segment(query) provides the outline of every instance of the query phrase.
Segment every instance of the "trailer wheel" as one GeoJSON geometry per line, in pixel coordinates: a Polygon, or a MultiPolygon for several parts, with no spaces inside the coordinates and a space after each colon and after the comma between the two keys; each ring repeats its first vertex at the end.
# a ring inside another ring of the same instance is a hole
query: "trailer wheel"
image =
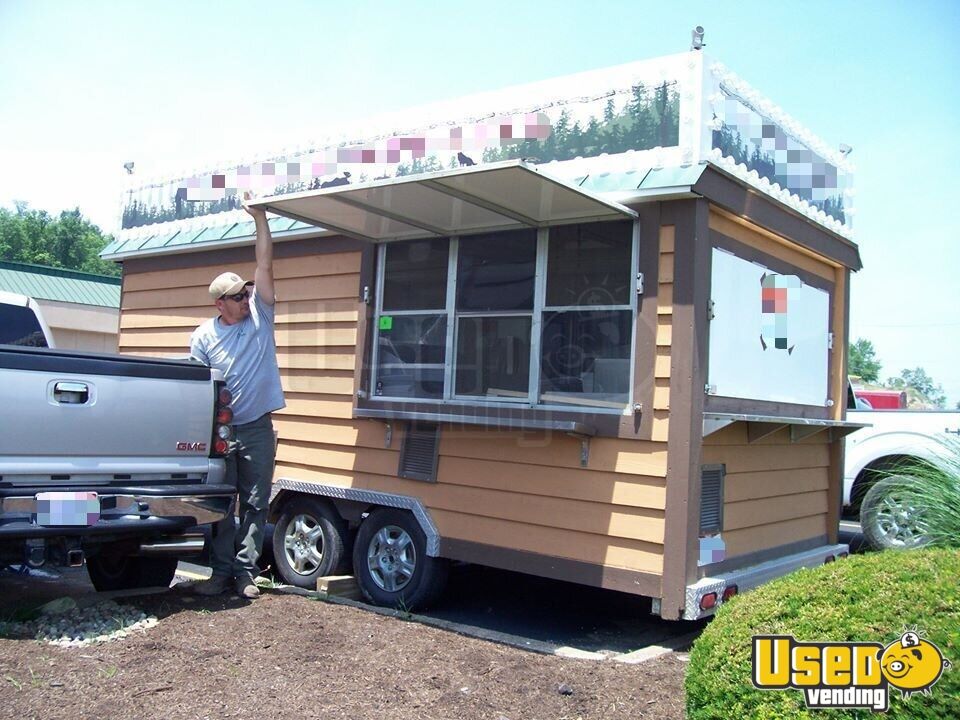
{"type": "Polygon", "coordinates": [[[913,503],[902,492],[903,484],[911,479],[904,476],[889,476],[877,480],[866,493],[862,501],[860,514],[861,530],[870,547],[880,550],[891,549],[905,549],[923,546],[929,543],[923,518],[923,511],[913,503]]]}
{"type": "Polygon", "coordinates": [[[96,591],[102,592],[149,587],[169,587],[175,575],[178,562],[176,557],[138,557],[104,551],[86,560],[88,574],[96,591]]]}
{"type": "Polygon", "coordinates": [[[426,538],[419,524],[409,512],[387,508],[372,511],[359,528],[353,553],[354,573],[363,595],[374,604],[406,610],[424,608],[435,602],[445,587],[448,571],[448,562],[441,558],[429,557],[426,552],[426,538]]]}
{"type": "Polygon", "coordinates": [[[285,582],[298,587],[316,589],[318,578],[340,572],[346,562],[347,525],[330,505],[316,498],[304,495],[297,495],[290,498],[284,506],[274,529],[272,544],[275,566],[285,582]]]}

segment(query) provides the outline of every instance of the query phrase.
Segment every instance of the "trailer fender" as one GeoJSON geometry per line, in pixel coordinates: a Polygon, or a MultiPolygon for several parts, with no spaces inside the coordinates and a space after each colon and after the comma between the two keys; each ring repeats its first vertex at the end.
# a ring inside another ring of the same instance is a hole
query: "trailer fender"
{"type": "Polygon", "coordinates": [[[278,478],[274,483],[271,494],[271,504],[281,492],[301,493],[325,497],[335,500],[344,500],[371,506],[398,508],[411,512],[423,531],[427,541],[426,550],[428,557],[440,557],[440,535],[426,508],[418,498],[395,494],[337,486],[333,486],[287,478],[278,478]]]}

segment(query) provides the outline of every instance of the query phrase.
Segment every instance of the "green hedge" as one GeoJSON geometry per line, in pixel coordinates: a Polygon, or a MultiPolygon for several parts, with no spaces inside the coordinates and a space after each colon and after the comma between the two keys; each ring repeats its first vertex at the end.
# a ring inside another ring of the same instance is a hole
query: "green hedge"
{"type": "Polygon", "coordinates": [[[801,570],[726,602],[693,646],[685,682],[689,720],[756,718],[890,717],[896,718],[960,719],[960,549],[927,549],[892,551],[856,556],[818,568],[801,570]],[[936,644],[953,666],[942,675],[928,696],[915,694],[906,700],[891,686],[889,715],[877,715],[867,710],[807,710],[801,690],[756,690],[751,683],[752,636],[756,634],[792,635],[799,641],[875,641],[886,645],[916,625],[922,638],[936,644]]]}

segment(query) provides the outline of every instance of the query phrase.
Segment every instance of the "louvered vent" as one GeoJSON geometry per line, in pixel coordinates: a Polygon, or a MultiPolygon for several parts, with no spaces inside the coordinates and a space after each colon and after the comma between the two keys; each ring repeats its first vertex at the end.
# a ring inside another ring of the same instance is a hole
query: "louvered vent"
{"type": "Polygon", "coordinates": [[[725,472],[725,465],[706,465],[701,467],[700,533],[701,536],[718,533],[722,530],[723,512],[723,483],[725,472]]]}
{"type": "Polygon", "coordinates": [[[435,482],[439,441],[439,428],[437,424],[423,423],[411,423],[406,430],[401,451],[399,468],[398,477],[435,482]]]}

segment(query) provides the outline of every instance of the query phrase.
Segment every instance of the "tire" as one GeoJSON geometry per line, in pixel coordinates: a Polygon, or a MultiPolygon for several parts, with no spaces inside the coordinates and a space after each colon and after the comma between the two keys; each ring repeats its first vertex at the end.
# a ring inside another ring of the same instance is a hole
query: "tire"
{"type": "Polygon", "coordinates": [[[286,583],[303,588],[316,589],[318,578],[344,572],[348,555],[345,550],[348,537],[346,524],[329,504],[316,498],[304,495],[298,495],[290,498],[285,504],[275,526],[272,540],[273,558],[276,569],[286,583]]]}
{"type": "Polygon", "coordinates": [[[143,557],[123,555],[106,551],[87,559],[86,563],[89,576],[96,590],[102,592],[150,587],[169,587],[174,577],[178,562],[176,557],[143,557]]]}
{"type": "Polygon", "coordinates": [[[906,549],[923,546],[929,543],[929,538],[925,534],[921,508],[911,505],[902,492],[903,483],[913,480],[905,476],[887,476],[876,481],[865,494],[861,505],[860,516],[861,530],[869,546],[877,550],[895,549],[906,549]]]}
{"type": "Polygon", "coordinates": [[[447,560],[428,556],[426,552],[426,538],[416,519],[409,512],[387,508],[380,508],[370,513],[360,526],[353,551],[354,574],[363,595],[374,604],[408,611],[427,607],[436,601],[444,589],[448,573],[447,560]]]}

